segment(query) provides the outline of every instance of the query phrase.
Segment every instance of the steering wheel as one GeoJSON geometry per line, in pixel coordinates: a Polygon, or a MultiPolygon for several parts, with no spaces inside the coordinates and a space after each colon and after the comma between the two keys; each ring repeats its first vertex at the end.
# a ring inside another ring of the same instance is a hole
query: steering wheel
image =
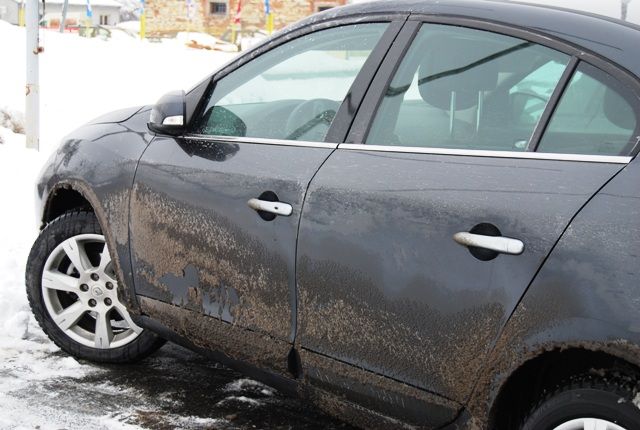
{"type": "Polygon", "coordinates": [[[321,98],[304,101],[297,105],[288,117],[285,127],[286,140],[297,140],[304,136],[305,140],[314,141],[323,141],[327,131],[339,107],[339,103],[332,100],[321,98]],[[317,126],[324,125],[321,127],[317,126]]]}

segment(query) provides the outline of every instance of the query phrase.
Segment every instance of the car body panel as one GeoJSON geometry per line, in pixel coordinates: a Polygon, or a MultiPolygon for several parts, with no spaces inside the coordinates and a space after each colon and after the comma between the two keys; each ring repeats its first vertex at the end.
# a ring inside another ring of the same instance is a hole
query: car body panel
{"type": "Polygon", "coordinates": [[[470,393],[469,381],[475,378],[498,335],[539,267],[573,216],[599,188],[621,169],[624,165],[564,161],[490,158],[338,149],[325,163],[312,182],[307,197],[300,227],[298,247],[299,343],[302,347],[458,401],[464,401],[470,393]],[[481,223],[493,223],[505,236],[523,240],[526,252],[518,256],[502,255],[491,261],[480,261],[452,239],[454,234],[467,231],[481,223]]]}
{"type": "Polygon", "coordinates": [[[296,315],[295,284],[295,256],[298,222],[308,182],[336,145],[317,147],[275,145],[157,137],[140,160],[131,197],[131,244],[136,294],[159,300],[217,318],[229,324],[265,334],[283,341],[293,341],[296,315]],[[252,198],[259,198],[265,192],[274,192],[280,201],[293,206],[292,216],[279,216],[268,222],[246,204],[252,198]]]}
{"type": "Polygon", "coordinates": [[[640,270],[637,263],[640,252],[640,226],[638,222],[640,211],[640,162],[636,159],[610,181],[576,216],[553,250],[505,328],[491,355],[472,402],[476,415],[481,416],[487,412],[482,409],[492,403],[509,376],[526,362],[548,351],[576,348],[605,352],[640,367],[640,270]]]}
{"type": "Polygon", "coordinates": [[[146,129],[150,108],[134,108],[105,115],[67,136],[44,170],[37,189],[44,220],[51,201],[61,189],[73,189],[89,200],[105,232],[130,309],[141,325],[164,334],[173,333],[194,349],[217,352],[213,356],[243,370],[255,367],[264,371],[257,377],[303,395],[331,413],[368,428],[403,425],[398,419],[433,428],[455,420],[457,428],[486,427],[490,406],[511,374],[525,362],[550,350],[573,347],[604,351],[640,366],[637,267],[638,247],[638,164],[526,159],[380,151],[364,148],[334,147],[341,142],[361,144],[376,106],[368,97],[379,98],[388,75],[377,82],[381,61],[386,60],[389,76],[422,20],[521,34],[590,62],[621,79],[636,93],[640,74],[640,28],[600,17],[512,2],[456,0],[446,2],[406,0],[334,8],[286,28],[202,81],[187,96],[187,118],[197,115],[200,97],[215,81],[272,48],[300,36],[332,26],[362,22],[393,21],[378,52],[373,52],[329,135],[336,145],[309,147],[283,143],[155,137],[146,129]],[[524,240],[526,253],[481,263],[451,239],[454,233],[466,231],[481,221],[497,225],[504,234],[524,240]],[[292,217],[265,221],[246,206],[246,201],[270,189],[294,208],[292,217]]]}
{"type": "MultiPolygon", "coordinates": [[[[51,156],[42,172],[37,187],[38,212],[43,220],[48,218],[47,211],[52,200],[61,189],[72,189],[80,193],[92,206],[102,226],[116,265],[119,277],[126,287],[133,286],[133,281],[130,262],[128,226],[129,220],[129,196],[138,160],[153,137],[146,127],[151,109],[138,107],[121,111],[108,117],[119,122],[108,122],[104,119],[95,124],[89,124],[76,130],[64,138],[59,148],[51,156]]],[[[123,290],[132,314],[137,312],[135,297],[129,287],[123,290]]]]}

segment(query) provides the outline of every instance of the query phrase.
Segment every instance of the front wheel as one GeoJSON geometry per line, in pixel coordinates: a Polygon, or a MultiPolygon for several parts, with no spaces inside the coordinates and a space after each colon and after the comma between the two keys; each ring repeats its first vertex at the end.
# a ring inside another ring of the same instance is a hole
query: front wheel
{"type": "Polygon", "coordinates": [[[637,405],[639,397],[631,382],[621,379],[607,379],[595,377],[591,375],[584,375],[561,384],[555,391],[546,394],[533,408],[521,427],[521,430],[631,430],[640,429],[640,410],[637,405]]]}
{"type": "Polygon", "coordinates": [[[42,329],[57,346],[75,357],[103,363],[122,363],[136,361],[157,350],[165,342],[154,334],[136,325],[125,306],[120,300],[118,292],[119,285],[110,254],[99,224],[94,214],[90,212],[69,212],[59,217],[46,226],[32,247],[27,264],[26,281],[28,298],[32,310],[42,329]]]}

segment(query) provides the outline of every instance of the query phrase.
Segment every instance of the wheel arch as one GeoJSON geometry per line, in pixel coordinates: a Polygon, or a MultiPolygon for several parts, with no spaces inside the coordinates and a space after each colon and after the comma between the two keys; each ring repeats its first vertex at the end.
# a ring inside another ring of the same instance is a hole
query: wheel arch
{"type": "Polygon", "coordinates": [[[612,348],[583,345],[573,346],[556,346],[531,357],[510,373],[498,390],[497,395],[491,405],[488,416],[488,428],[498,430],[503,429],[516,428],[528,410],[544,392],[555,389],[557,385],[574,377],[590,373],[598,377],[633,378],[640,378],[640,367],[628,360],[623,355],[612,348]]]}
{"type": "MultiPolygon", "coordinates": [[[[76,179],[67,179],[58,182],[51,186],[46,196],[41,216],[41,228],[66,212],[77,210],[92,211],[96,216],[110,252],[113,257],[115,270],[120,282],[123,286],[122,291],[124,301],[133,317],[138,317],[139,309],[130,275],[131,269],[129,253],[128,232],[128,212],[122,217],[116,215],[119,211],[115,208],[108,209],[89,184],[76,179]],[[109,221],[115,218],[114,222],[109,221]],[[123,233],[126,237],[123,240],[123,233]]],[[[128,191],[127,193],[126,204],[128,206],[128,191]]],[[[105,200],[107,205],[109,200],[105,200]]]]}
{"type": "Polygon", "coordinates": [[[42,213],[41,224],[41,228],[66,212],[74,210],[82,210],[95,212],[93,206],[85,196],[85,195],[76,188],[69,184],[61,183],[52,189],[47,198],[42,213]]]}

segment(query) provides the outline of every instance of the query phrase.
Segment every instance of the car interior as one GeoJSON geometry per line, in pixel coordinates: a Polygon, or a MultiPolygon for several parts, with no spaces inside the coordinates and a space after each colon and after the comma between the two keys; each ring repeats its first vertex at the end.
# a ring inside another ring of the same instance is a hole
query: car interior
{"type": "MultiPolygon", "coordinates": [[[[382,102],[367,139],[368,144],[484,150],[525,151],[535,128],[568,63],[568,57],[540,46],[511,38],[459,37],[446,30],[430,32],[405,58],[382,102]]],[[[584,71],[578,70],[561,100],[539,150],[547,152],[619,155],[629,151],[630,140],[635,133],[637,115],[617,83],[595,68],[584,66],[584,71]]]]}
{"type": "MultiPolygon", "coordinates": [[[[530,139],[569,62],[569,56],[534,43],[483,31],[427,24],[422,29],[398,69],[379,107],[365,142],[373,145],[507,151],[526,151],[530,139]]],[[[295,51],[283,52],[264,59],[260,68],[250,63],[240,79],[233,73],[222,80],[196,128],[196,134],[312,141],[323,141],[342,101],[337,94],[345,94],[356,74],[339,68],[316,71],[305,77],[275,71],[281,64],[309,51],[348,56],[353,52],[368,53],[378,36],[365,32],[343,40],[341,46],[332,46],[330,41],[310,46],[306,41],[295,51]],[[277,93],[278,85],[297,80],[304,85],[326,89],[328,97],[304,97],[306,90],[293,91],[291,95],[271,94],[259,101],[220,103],[226,95],[259,78],[265,86],[273,85],[272,93],[277,93]]],[[[538,148],[542,152],[585,154],[620,155],[629,153],[637,141],[638,113],[619,84],[605,73],[582,62],[565,91],[538,148]]]]}

